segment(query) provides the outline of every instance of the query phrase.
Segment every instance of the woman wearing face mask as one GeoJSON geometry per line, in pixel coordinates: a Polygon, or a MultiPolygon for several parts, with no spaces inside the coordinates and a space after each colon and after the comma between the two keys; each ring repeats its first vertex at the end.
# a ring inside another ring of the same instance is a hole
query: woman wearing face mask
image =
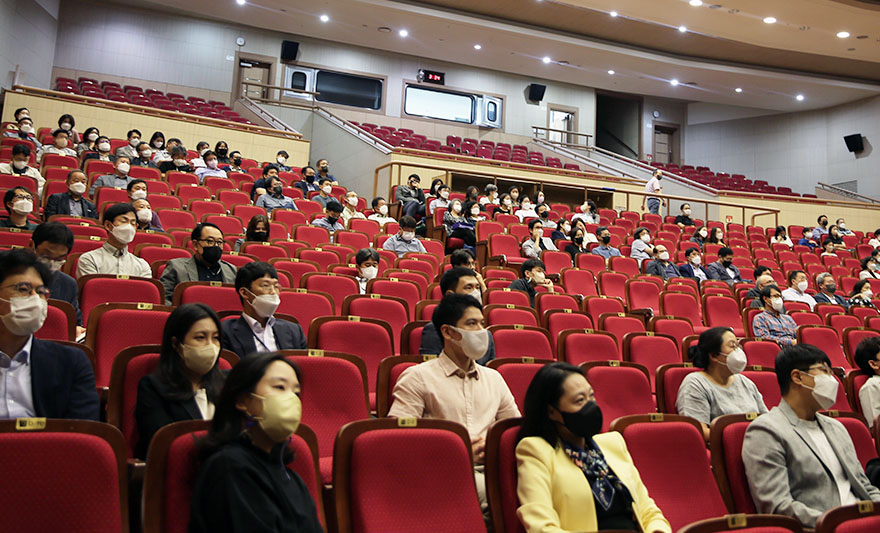
{"type": "Polygon", "coordinates": [[[259,214],[252,217],[248,223],[246,230],[245,237],[237,239],[234,246],[234,251],[240,251],[241,246],[246,242],[269,242],[270,238],[270,223],[269,218],[265,215],[259,214]]]}
{"type": "Polygon", "coordinates": [[[839,230],[839,227],[836,225],[830,225],[827,238],[834,246],[835,250],[845,250],[847,249],[839,230]]]}
{"type": "Polygon", "coordinates": [[[429,195],[435,198],[439,197],[439,193],[438,189],[440,185],[444,184],[443,180],[439,178],[435,178],[431,183],[429,190],[429,195]]]}
{"type": "Polygon", "coordinates": [[[96,142],[100,135],[99,129],[95,127],[89,127],[82,133],[80,143],[76,145],[76,150],[79,157],[82,157],[84,152],[97,151],[96,142]]]}
{"type": "Polygon", "coordinates": [[[224,380],[224,373],[217,364],[221,348],[221,326],[219,318],[210,307],[202,303],[180,305],[169,315],[164,328],[158,366],[152,374],[142,377],[139,383],[135,415],[139,436],[139,441],[135,455],[143,458],[154,434],[165,425],[184,420],[212,419],[224,380]]]}
{"type": "Polygon", "coordinates": [[[700,250],[694,247],[686,249],[685,254],[687,262],[679,267],[680,274],[684,277],[689,277],[698,279],[700,283],[708,279],[708,274],[702,266],[702,260],[700,250]]]}
{"type": "Polygon", "coordinates": [[[595,203],[591,200],[586,200],[578,209],[579,211],[572,217],[572,221],[581,220],[586,224],[600,224],[600,218],[598,214],[598,209],[595,203]]]}
{"type": "Polygon", "coordinates": [[[508,193],[514,207],[519,207],[521,200],[521,190],[519,187],[514,185],[509,188],[508,193]]]}
{"type": "Polygon", "coordinates": [[[183,172],[193,172],[194,168],[187,161],[187,151],[185,147],[181,145],[175,146],[170,150],[170,159],[159,162],[158,165],[159,171],[164,175],[168,172],[174,171],[183,172]]]}
{"type": "Polygon", "coordinates": [[[721,415],[755,412],[762,414],[768,411],[761,394],[751,380],[741,374],[747,363],[747,359],[731,328],[723,327],[713,327],[700,334],[699,342],[688,349],[689,360],[701,371],[688,374],[683,381],[677,394],[676,407],[678,413],[698,420],[702,425],[704,438],[708,441],[711,422],[721,415]]]}
{"type": "Polygon", "coordinates": [[[774,237],[771,238],[770,243],[771,245],[777,243],[784,244],[790,248],[792,248],[793,244],[790,238],[788,237],[786,228],[783,226],[777,226],[776,228],[774,237]]]}
{"type": "Polygon", "coordinates": [[[155,131],[152,135],[149,142],[149,148],[153,151],[152,160],[158,166],[162,161],[170,161],[172,158],[166,147],[165,136],[161,131],[155,131]]]}
{"type": "Polygon", "coordinates": [[[205,163],[205,167],[196,167],[195,172],[196,176],[199,178],[200,184],[204,184],[205,178],[210,177],[228,178],[227,174],[224,170],[220,169],[217,154],[209,150],[202,157],[205,163]]]}
{"type": "Polygon", "coordinates": [[[358,281],[360,289],[360,294],[366,294],[366,288],[369,280],[374,279],[378,276],[378,270],[380,258],[379,253],[375,250],[371,248],[364,248],[359,250],[355,255],[355,262],[357,270],[356,278],[358,281]]]}
{"type": "Polygon", "coordinates": [[[219,399],[209,432],[199,443],[199,468],[193,488],[189,529],[191,533],[229,533],[246,531],[316,533],[323,532],[314,502],[307,487],[298,474],[286,466],[294,459],[286,443],[299,426],[302,416],[299,371],[295,364],[275,352],[257,353],[240,361],[229,373],[219,399]]]}
{"type": "Polygon", "coordinates": [[[473,202],[479,204],[479,190],[476,186],[471,186],[467,187],[465,195],[465,202],[473,202]]]}
{"type": "Polygon", "coordinates": [[[513,215],[513,201],[508,193],[505,193],[500,196],[499,201],[499,205],[496,206],[493,211],[493,217],[498,214],[502,214],[513,215]]]}
{"type": "Polygon", "coordinates": [[[523,421],[516,450],[518,479],[517,492],[520,505],[516,512],[528,532],[547,531],[594,531],[606,529],[651,532],[671,532],[670,525],[649,494],[632,460],[622,436],[615,432],[602,433],[603,421],[602,411],[596,402],[593,390],[580,369],[568,363],[556,362],[542,367],[536,374],[526,392],[523,421]]]}
{"type": "Polygon", "coordinates": [[[875,308],[873,301],[873,294],[869,280],[865,279],[856,283],[851,293],[848,301],[851,306],[857,306],[862,307],[875,308]]]}
{"type": "Polygon", "coordinates": [[[214,151],[217,157],[218,163],[222,165],[228,165],[230,162],[229,156],[229,151],[228,144],[224,141],[221,140],[216,143],[214,151]]]}
{"type": "Polygon", "coordinates": [[[482,205],[491,204],[497,204],[498,200],[498,188],[495,184],[489,183],[484,188],[484,196],[479,199],[479,203],[482,205]]]}
{"type": "Polygon", "coordinates": [[[632,244],[630,256],[638,261],[640,267],[644,260],[650,260],[653,256],[654,253],[653,246],[650,245],[651,237],[648,228],[640,227],[635,230],[633,235],[634,239],[632,244]]]}
{"type": "Polygon", "coordinates": [[[707,243],[708,236],[709,234],[707,226],[700,226],[694,233],[690,239],[690,241],[698,245],[699,250],[703,252],[703,246],[706,241],[707,243]]]}
{"type": "Polygon", "coordinates": [[[571,244],[566,245],[564,252],[569,253],[574,264],[576,261],[576,256],[583,253],[591,253],[585,239],[585,231],[580,227],[575,227],[570,233],[571,244]]]}
{"type": "Polygon", "coordinates": [[[565,219],[561,217],[556,225],[551,234],[551,238],[555,244],[557,240],[564,239],[569,239],[572,234],[572,223],[565,219]]]}
{"type": "Polygon", "coordinates": [[[450,189],[448,185],[442,183],[437,186],[437,198],[431,201],[428,207],[429,214],[433,215],[436,208],[450,208],[450,189]]]}
{"type": "MultiPolygon", "coordinates": [[[[466,246],[475,247],[476,243],[475,228],[475,222],[470,219],[461,200],[455,199],[450,202],[449,209],[444,213],[443,224],[448,238],[455,238],[464,240],[466,246]]],[[[476,205],[469,202],[468,205],[476,205]]]]}
{"type": "Polygon", "coordinates": [[[859,274],[859,280],[872,279],[880,279],[880,264],[874,256],[868,256],[861,259],[861,265],[862,269],[859,274]]]}
{"type": "Polygon", "coordinates": [[[539,217],[534,205],[532,203],[528,195],[523,195],[521,198],[520,208],[513,213],[520,219],[520,222],[524,222],[528,218],[537,218],[539,217]]]}
{"type": "Polygon", "coordinates": [[[81,137],[75,128],[75,120],[73,116],[69,114],[62,114],[58,120],[58,128],[67,132],[71,147],[81,142],[81,137]]]}
{"type": "Polygon", "coordinates": [[[709,235],[705,242],[713,244],[717,244],[723,247],[727,246],[723,240],[723,230],[717,227],[713,227],[709,232],[709,235]]]}

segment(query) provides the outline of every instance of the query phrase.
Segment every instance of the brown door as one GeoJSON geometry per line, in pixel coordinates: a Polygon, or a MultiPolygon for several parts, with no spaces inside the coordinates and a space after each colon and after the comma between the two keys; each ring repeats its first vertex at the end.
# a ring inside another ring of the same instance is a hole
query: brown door
{"type": "Polygon", "coordinates": [[[251,85],[245,85],[244,82],[257,83],[268,85],[270,82],[270,74],[271,64],[248,60],[241,60],[239,65],[240,73],[239,79],[242,81],[241,93],[251,98],[268,98],[268,88],[251,85]]]}

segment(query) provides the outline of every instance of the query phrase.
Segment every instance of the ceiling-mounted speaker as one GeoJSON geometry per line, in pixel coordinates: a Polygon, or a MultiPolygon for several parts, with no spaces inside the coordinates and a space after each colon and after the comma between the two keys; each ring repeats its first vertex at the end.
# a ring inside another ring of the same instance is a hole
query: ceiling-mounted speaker
{"type": "Polygon", "coordinates": [[[295,61],[298,53],[299,47],[299,43],[294,41],[282,40],[281,57],[281,61],[295,61]]]}
{"type": "Polygon", "coordinates": [[[864,151],[864,144],[862,135],[860,133],[844,136],[844,140],[849,151],[855,153],[864,151]]]}
{"type": "Polygon", "coordinates": [[[539,102],[543,100],[546,89],[546,85],[533,83],[528,86],[528,100],[535,102],[539,102]]]}

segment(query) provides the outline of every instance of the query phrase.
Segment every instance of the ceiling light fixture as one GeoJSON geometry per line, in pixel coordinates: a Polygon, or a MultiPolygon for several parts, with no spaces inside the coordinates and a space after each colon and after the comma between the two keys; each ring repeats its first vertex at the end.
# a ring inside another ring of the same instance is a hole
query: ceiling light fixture
{"type": "Polygon", "coordinates": [[[687,28],[684,26],[679,26],[678,29],[679,32],[683,33],[687,32],[687,28]]]}
{"type": "Polygon", "coordinates": [[[690,0],[689,3],[691,6],[698,7],[702,5],[703,4],[702,0],[690,0]]]}
{"type": "Polygon", "coordinates": [[[743,89],[739,87],[737,87],[736,89],[735,87],[735,92],[740,93],[744,92],[743,91],[743,89]]]}
{"type": "Polygon", "coordinates": [[[805,99],[804,95],[800,94],[799,93],[796,97],[796,100],[799,101],[803,101],[805,99]]]}
{"type": "Polygon", "coordinates": [[[322,14],[319,18],[321,22],[325,23],[329,22],[330,19],[328,15],[324,14],[322,14]]]}
{"type": "Polygon", "coordinates": [[[850,37],[850,33],[846,31],[841,31],[836,34],[837,37],[843,39],[850,37]]]}
{"type": "Polygon", "coordinates": [[[615,11],[612,11],[608,14],[612,17],[617,17],[618,15],[619,14],[615,11]]]}
{"type": "Polygon", "coordinates": [[[236,0],[236,3],[239,5],[244,5],[246,4],[246,0],[236,0]]]}
{"type": "Polygon", "coordinates": [[[773,24],[777,22],[777,19],[774,17],[770,16],[763,18],[763,22],[767,24],[773,24]]]}
{"type": "Polygon", "coordinates": [[[542,58],[543,63],[547,64],[551,63],[552,60],[551,59],[549,56],[546,56],[542,58]]]}
{"type": "Polygon", "coordinates": [[[400,29],[402,30],[399,30],[399,36],[404,38],[408,36],[409,35],[408,30],[404,29],[400,29]]]}
{"type": "Polygon", "coordinates": [[[610,75],[614,75],[615,73],[615,71],[613,70],[609,70],[606,72],[610,75]]]}
{"type": "Polygon", "coordinates": [[[480,44],[476,44],[473,46],[475,50],[481,50],[482,46],[480,44]]]}
{"type": "Polygon", "coordinates": [[[675,86],[679,85],[679,81],[677,79],[673,79],[669,81],[670,85],[675,86]]]}

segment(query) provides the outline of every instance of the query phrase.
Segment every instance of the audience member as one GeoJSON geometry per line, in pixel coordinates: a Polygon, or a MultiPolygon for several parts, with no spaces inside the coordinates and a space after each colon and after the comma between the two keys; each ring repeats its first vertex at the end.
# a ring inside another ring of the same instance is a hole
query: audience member
{"type": "Polygon", "coordinates": [[[475,185],[467,186],[464,202],[466,203],[471,202],[475,203],[479,205],[479,189],[475,185]]]}
{"type": "Polygon", "coordinates": [[[268,192],[269,182],[270,178],[278,178],[279,168],[276,164],[268,164],[262,168],[262,177],[256,180],[251,191],[251,199],[254,200],[259,197],[268,192]]]}
{"type": "Polygon", "coordinates": [[[319,533],[323,532],[310,491],[298,474],[286,466],[294,459],[286,442],[299,426],[302,416],[299,370],[295,364],[278,353],[263,353],[240,361],[229,373],[219,398],[208,435],[200,441],[198,473],[193,486],[189,529],[191,533],[228,533],[246,530],[259,531],[287,530],[302,533],[319,533]]]}
{"type": "Polygon", "coordinates": [[[74,145],[70,141],[68,131],[61,129],[57,129],[52,132],[53,141],[53,145],[42,145],[37,157],[40,162],[42,162],[45,155],[51,154],[74,157],[78,156],[77,151],[70,147],[74,145]]]}
{"type": "Polygon", "coordinates": [[[877,249],[880,245],[880,229],[877,229],[873,234],[873,238],[870,239],[868,243],[871,246],[875,249],[877,249]]]}
{"type": "Polygon", "coordinates": [[[820,257],[837,257],[836,252],[835,254],[836,246],[830,238],[826,238],[822,243],[822,247],[823,251],[820,257]]]}
{"type": "Polygon", "coordinates": [[[834,245],[834,248],[838,250],[846,250],[847,248],[839,232],[839,228],[835,225],[830,226],[828,231],[827,240],[831,241],[834,245]]]}
{"type": "Polygon", "coordinates": [[[530,238],[522,242],[522,255],[530,258],[539,259],[542,251],[547,250],[554,251],[558,250],[553,242],[550,238],[544,236],[543,224],[541,219],[534,219],[528,222],[528,227],[531,233],[530,238]]]}
{"type": "Polygon", "coordinates": [[[816,276],[816,282],[819,292],[815,295],[814,299],[817,304],[833,304],[842,306],[845,310],[849,310],[849,304],[845,298],[838,294],[836,294],[837,286],[834,276],[827,272],[822,272],[816,276]]]}
{"type": "Polygon", "coordinates": [[[583,253],[591,253],[585,241],[585,230],[580,227],[576,227],[570,232],[571,244],[566,245],[565,250],[571,256],[573,264],[577,262],[576,256],[583,253]]]}
{"type": "Polygon", "coordinates": [[[276,154],[276,158],[277,166],[279,171],[287,172],[291,172],[291,167],[286,164],[289,158],[289,154],[285,150],[281,150],[276,154]]]}
{"type": "Polygon", "coordinates": [[[807,246],[809,247],[811,251],[818,246],[818,242],[811,237],[812,233],[810,229],[805,227],[802,232],[802,238],[798,241],[798,245],[807,246]]]}
{"type": "Polygon", "coordinates": [[[880,361],[878,357],[880,353],[880,337],[866,337],[858,343],[854,355],[854,360],[857,366],[868,379],[863,384],[858,392],[859,402],[862,412],[869,426],[873,431],[877,417],[880,413],[880,361]]]}
{"type": "Polygon", "coordinates": [[[108,236],[103,246],[80,255],[77,266],[77,277],[93,274],[127,275],[133,277],[152,278],[152,272],[147,262],[143,259],[129,252],[128,245],[134,238],[136,233],[137,219],[135,208],[129,203],[118,203],[110,206],[104,211],[103,224],[108,236]]]}
{"type": "Polygon", "coordinates": [[[530,218],[538,218],[538,214],[528,195],[522,195],[521,198],[520,208],[513,213],[519,218],[520,222],[524,222],[530,218]]]}
{"type": "Polygon", "coordinates": [[[679,226],[682,230],[688,226],[695,226],[694,222],[690,215],[691,215],[691,207],[689,203],[685,203],[681,205],[681,214],[675,217],[674,223],[679,226]]]}
{"type": "Polygon", "coordinates": [[[30,245],[39,260],[48,268],[49,274],[47,286],[51,299],[68,302],[75,310],[77,327],[77,337],[86,331],[83,327],[81,310],[79,304],[77,281],[69,275],[61,271],[61,267],[65,264],[74,244],[74,236],[71,230],[65,224],[58,222],[46,222],[37,226],[32,235],[30,245]]]}
{"type": "MultiPolygon", "coordinates": [[[[775,279],[768,273],[759,275],[756,281],[756,286],[748,291],[746,295],[753,299],[750,303],[750,308],[759,309],[764,308],[764,304],[760,294],[763,289],[768,286],[775,285],[775,279]]],[[[785,310],[783,305],[783,310],[781,311],[784,315],[785,310]]]]}
{"type": "Polygon", "coordinates": [[[209,150],[203,154],[202,158],[205,163],[205,167],[197,166],[195,169],[195,173],[199,180],[199,184],[204,184],[206,178],[211,177],[228,178],[227,173],[219,167],[218,155],[214,152],[209,150]]]}
{"type": "Polygon", "coordinates": [[[191,303],[178,306],[169,316],[164,327],[158,365],[152,373],[142,377],[139,382],[134,413],[139,438],[135,457],[145,457],[150,442],[157,431],[166,425],[185,420],[210,420],[213,416],[226,374],[219,368],[218,361],[221,348],[220,321],[214,310],[204,303],[191,303]]]}
{"type": "Polygon", "coordinates": [[[158,216],[151,208],[151,205],[147,199],[140,199],[132,202],[132,204],[136,210],[137,222],[137,229],[143,231],[164,231],[158,216]]]}
{"type": "Polygon", "coordinates": [[[797,344],[796,334],[797,324],[791,316],[785,313],[782,296],[777,286],[769,285],[762,289],[760,295],[764,311],[754,317],[752,327],[755,338],[774,341],[781,346],[792,346],[797,344]]]}
{"type": "Polygon", "coordinates": [[[849,298],[848,302],[851,307],[853,306],[875,308],[873,301],[873,297],[874,295],[869,280],[861,280],[855,284],[849,298]]]}
{"type": "Polygon", "coordinates": [[[152,160],[157,166],[160,162],[173,159],[169,151],[171,147],[166,145],[164,133],[156,130],[151,137],[149,144],[149,147],[153,150],[152,160]]]}
{"type": "Polygon", "coordinates": [[[809,305],[811,311],[815,308],[816,302],[814,298],[806,292],[808,285],[808,279],[805,272],[798,270],[788,271],[787,279],[790,287],[781,292],[784,301],[796,301],[805,303],[809,305]]]}
{"type": "Polygon", "coordinates": [[[341,217],[344,224],[347,225],[351,219],[366,219],[366,216],[362,213],[358,211],[358,205],[359,201],[358,194],[354,191],[347,191],[344,196],[344,208],[341,217]]]}
{"type": "Polygon", "coordinates": [[[701,252],[703,251],[703,246],[707,239],[709,234],[707,226],[700,226],[693,234],[690,239],[690,241],[695,243],[698,247],[701,252]]]}
{"type": "Polygon", "coordinates": [[[67,176],[66,183],[68,189],[66,192],[53,194],[48,197],[44,214],[47,220],[54,215],[65,215],[85,217],[94,219],[98,218],[96,205],[84,197],[87,187],[87,176],[81,170],[75,169],[69,172],[67,176]]]}
{"type": "Polygon", "coordinates": [[[521,201],[521,194],[522,190],[519,186],[513,185],[508,189],[508,193],[512,201],[512,203],[515,208],[519,206],[521,201]]]}
{"type": "Polygon", "coordinates": [[[513,202],[511,196],[507,193],[503,193],[500,198],[500,203],[494,209],[492,213],[493,217],[498,214],[513,215],[513,202]]]}
{"type": "Polygon", "coordinates": [[[770,244],[785,244],[789,248],[793,248],[793,244],[790,238],[788,237],[786,228],[780,225],[776,227],[774,237],[771,237],[770,244]]]}
{"type": "Polygon", "coordinates": [[[12,158],[10,162],[0,163],[0,174],[8,174],[31,177],[35,180],[36,184],[37,194],[41,196],[45,180],[37,168],[29,165],[31,150],[29,147],[23,144],[18,144],[12,147],[12,158]]]}
{"type": "Polygon", "coordinates": [[[650,245],[651,239],[650,231],[646,228],[640,227],[634,231],[633,236],[634,238],[632,244],[630,256],[638,261],[639,268],[641,268],[642,262],[647,259],[651,259],[654,253],[654,248],[650,245]]]}
{"type": "Polygon", "coordinates": [[[194,168],[205,167],[207,166],[204,160],[204,155],[210,151],[210,145],[205,141],[199,141],[196,145],[196,152],[198,153],[198,157],[192,159],[191,164],[194,168]]]}
{"type": "Polygon", "coordinates": [[[171,160],[162,160],[158,165],[159,170],[164,174],[171,171],[185,172],[189,173],[194,171],[193,167],[186,161],[187,151],[185,147],[181,145],[170,148],[171,160]]]}
{"type": "Polygon", "coordinates": [[[556,222],[549,218],[550,212],[550,208],[545,202],[540,202],[536,205],[535,210],[545,229],[555,230],[557,226],[556,222]]]}
{"type": "Polygon", "coordinates": [[[748,425],[743,443],[742,456],[751,495],[759,513],[780,514],[797,518],[805,527],[814,528],[817,520],[825,511],[843,505],[850,505],[862,500],[880,501],[880,490],[871,485],[864,473],[847,430],[839,421],[818,413],[822,409],[829,409],[835,402],[839,385],[831,370],[829,358],[815,346],[802,345],[785,348],[777,355],[775,369],[783,398],[780,404],[748,425]]]}
{"type": "Polygon", "coordinates": [[[874,255],[873,255],[862,258],[860,262],[862,269],[859,274],[859,280],[872,279],[880,279],[880,263],[874,255]]]}
{"type": "Polygon", "coordinates": [[[326,159],[319,159],[316,164],[320,178],[328,179],[335,185],[339,184],[338,183],[337,179],[329,173],[329,161],[326,159]]]}
{"type": "MultiPolygon", "coordinates": [[[[455,294],[471,296],[479,302],[482,302],[481,283],[477,273],[473,269],[462,266],[458,266],[446,271],[441,277],[440,282],[441,295],[455,294]]],[[[439,355],[443,350],[444,341],[433,322],[427,322],[422,331],[420,350],[420,355],[439,355]]],[[[485,352],[474,361],[481,366],[496,358],[494,341],[492,333],[488,332],[488,342],[485,352]]],[[[467,253],[464,249],[459,251],[467,253]]]]}
{"type": "Polygon", "coordinates": [[[535,298],[537,294],[536,287],[540,286],[545,288],[549,292],[554,292],[553,284],[551,280],[547,279],[545,273],[545,264],[539,259],[532,258],[525,261],[521,267],[521,277],[511,283],[508,288],[525,292],[528,294],[531,306],[535,307],[535,298]]]}
{"type": "Polygon", "coordinates": [[[670,253],[664,245],[659,244],[654,247],[654,259],[647,264],[646,273],[650,275],[661,276],[664,280],[675,277],[681,277],[680,269],[670,260],[670,253]]]}
{"type": "Polygon", "coordinates": [[[600,217],[598,214],[598,208],[593,200],[585,200],[580,207],[580,212],[576,212],[572,217],[571,221],[581,220],[586,224],[600,224],[600,217]]]}
{"type": "Polygon", "coordinates": [[[817,242],[821,242],[824,238],[829,233],[827,228],[828,224],[828,219],[826,215],[820,215],[817,219],[818,225],[813,228],[811,235],[812,239],[817,242]]]}
{"type": "Polygon", "coordinates": [[[222,165],[226,165],[230,164],[228,144],[225,141],[221,140],[215,144],[214,152],[217,157],[218,164],[222,165]]]}
{"type": "Polygon", "coordinates": [[[237,239],[234,245],[234,251],[240,252],[242,247],[245,242],[252,242],[265,243],[270,241],[270,229],[271,227],[269,218],[265,215],[261,214],[257,214],[250,219],[247,226],[244,238],[237,239]]]}
{"type": "Polygon", "coordinates": [[[474,230],[475,225],[465,214],[463,210],[463,202],[458,199],[454,199],[449,204],[449,209],[444,213],[443,220],[443,225],[447,238],[455,238],[463,240],[466,246],[474,247],[476,243],[476,238],[474,230]]]}
{"type": "Polygon", "coordinates": [[[415,231],[417,224],[415,218],[408,216],[402,216],[399,222],[399,229],[398,233],[387,239],[383,245],[383,249],[392,251],[398,254],[398,257],[402,257],[406,252],[415,252],[426,253],[425,247],[416,237],[415,231]]]}
{"type": "Polygon", "coordinates": [[[408,178],[407,184],[398,186],[395,190],[395,196],[397,200],[401,202],[403,215],[413,217],[425,215],[425,204],[426,200],[424,192],[420,185],[420,176],[417,174],[411,174],[408,178]]]}
{"type": "Polygon", "coordinates": [[[603,425],[603,413],[595,398],[594,391],[579,368],[563,361],[540,367],[526,391],[523,422],[519,432],[516,450],[518,480],[516,486],[519,503],[517,514],[526,531],[577,531],[620,530],[671,533],[672,529],[643,484],[622,436],[616,432],[600,433],[603,425]]]}
{"type": "Polygon", "coordinates": [[[103,175],[97,178],[93,183],[89,191],[89,196],[95,199],[96,190],[102,187],[108,187],[120,189],[125,189],[134,178],[129,175],[130,167],[130,159],[126,156],[118,156],[114,163],[115,170],[114,174],[103,175]]]}
{"type": "Polygon", "coordinates": [[[367,283],[378,276],[378,269],[380,262],[380,257],[379,252],[371,248],[362,248],[355,253],[355,263],[357,271],[356,278],[359,284],[359,294],[366,294],[367,283]]]}
{"type": "Polygon", "coordinates": [[[482,294],[487,290],[487,286],[480,272],[476,261],[474,251],[464,248],[453,251],[450,255],[449,261],[452,268],[459,267],[464,267],[474,271],[476,277],[478,282],[481,293],[479,297],[475,294],[473,296],[482,302],[482,294]]]}
{"type": "Polygon", "coordinates": [[[317,202],[325,209],[328,202],[337,200],[331,195],[333,187],[329,179],[319,179],[319,184],[320,190],[319,194],[312,197],[311,200],[317,202]]]}
{"type": "Polygon", "coordinates": [[[18,130],[11,130],[7,129],[3,134],[4,137],[18,139],[33,143],[35,151],[39,151],[42,147],[40,142],[36,137],[32,119],[28,116],[24,116],[18,120],[18,130]]]}
{"type": "Polygon", "coordinates": [[[137,147],[140,143],[141,135],[140,131],[136,129],[132,129],[127,132],[127,136],[128,144],[120,147],[116,149],[115,154],[118,157],[126,156],[130,161],[138,156],[137,147]]]}
{"type": "Polygon", "coordinates": [[[246,358],[257,352],[274,352],[280,350],[307,350],[307,339],[300,325],[273,316],[281,302],[277,270],[267,262],[255,261],[244,265],[236,272],[235,284],[243,309],[242,315],[236,319],[224,321],[222,325],[223,345],[242,359],[246,358]]]}
{"type": "Polygon", "coordinates": [[[727,246],[723,240],[723,232],[722,228],[718,227],[714,227],[709,230],[709,237],[705,241],[705,243],[717,244],[723,247],[727,246]]]}
{"type": "Polygon", "coordinates": [[[220,282],[226,284],[231,284],[235,283],[237,269],[235,265],[222,260],[223,248],[225,243],[222,232],[219,227],[211,223],[206,222],[197,224],[191,234],[191,241],[193,245],[193,257],[172,259],[167,262],[160,280],[164,287],[166,305],[172,305],[175,288],[181,283],[192,281],[213,282],[220,282]]]}
{"type": "Polygon", "coordinates": [[[36,224],[27,218],[34,211],[34,198],[31,192],[27,189],[23,187],[15,187],[6,191],[4,195],[4,205],[8,214],[6,218],[0,219],[0,228],[15,228],[28,231],[32,231],[36,228],[36,224]]]}
{"type": "Polygon", "coordinates": [[[266,180],[266,193],[259,196],[254,205],[265,209],[267,213],[271,214],[274,209],[285,209],[298,210],[298,209],[293,199],[283,194],[283,184],[278,176],[273,175],[266,180]]]}
{"type": "Polygon", "coordinates": [[[432,200],[429,205],[429,214],[433,215],[436,208],[448,208],[450,204],[449,200],[450,192],[449,186],[444,183],[439,185],[437,189],[438,193],[438,197],[432,200]]]}
{"type": "Polygon", "coordinates": [[[369,220],[373,220],[379,223],[380,227],[384,227],[384,225],[390,222],[397,222],[393,217],[388,216],[388,208],[387,201],[382,197],[377,197],[372,200],[371,205],[373,212],[368,218],[369,220]]]}
{"type": "Polygon", "coordinates": [[[33,334],[42,327],[47,316],[50,275],[49,269],[30,250],[14,249],[0,252],[0,380],[3,384],[3,399],[0,403],[0,419],[43,417],[47,418],[99,420],[99,402],[92,365],[82,350],[35,338],[33,334]]]}
{"type": "Polygon", "coordinates": [[[736,283],[743,282],[740,271],[732,262],[733,258],[733,251],[727,247],[722,247],[718,253],[718,261],[714,262],[707,266],[707,273],[710,279],[725,281],[728,285],[732,286],[736,283]]]}
{"type": "Polygon", "coordinates": [[[81,142],[76,146],[77,156],[82,157],[85,152],[93,152],[97,150],[96,143],[100,135],[99,129],[95,127],[89,127],[83,132],[81,142]]]}
{"type": "Polygon", "coordinates": [[[71,148],[82,140],[79,133],[75,128],[75,118],[70,114],[62,114],[58,120],[58,128],[67,132],[71,148]]]}
{"type": "Polygon", "coordinates": [[[484,187],[484,196],[479,199],[479,203],[482,205],[491,204],[496,204],[499,196],[497,184],[489,183],[484,187]]]}
{"type": "Polygon", "coordinates": [[[690,247],[685,250],[686,263],[679,267],[679,272],[682,277],[695,278],[698,280],[698,284],[709,279],[708,272],[701,266],[702,260],[701,254],[699,249],[695,247],[690,247]]]}
{"type": "Polygon", "coordinates": [[[312,221],[312,225],[326,229],[332,233],[337,231],[341,231],[345,229],[343,224],[341,222],[342,213],[344,208],[339,202],[334,199],[327,202],[325,209],[326,216],[323,218],[318,218],[312,221]]]}
{"type": "Polygon", "coordinates": [[[296,182],[294,186],[302,191],[305,198],[308,198],[308,193],[314,191],[319,191],[320,189],[316,181],[316,172],[314,168],[310,166],[301,167],[301,173],[302,179],[296,182]]]}
{"type": "Polygon", "coordinates": [[[611,237],[610,230],[604,226],[597,227],[597,236],[600,242],[599,246],[593,248],[592,253],[601,256],[606,259],[606,261],[612,257],[621,256],[620,250],[610,245],[611,237]]]}
{"type": "Polygon", "coordinates": [[[485,355],[490,341],[489,332],[483,326],[482,304],[470,295],[447,294],[443,298],[433,313],[432,324],[442,339],[442,349],[436,358],[408,368],[400,375],[393,389],[393,403],[387,416],[399,418],[434,418],[450,420],[463,425],[467,430],[471,441],[477,490],[481,506],[486,509],[487,503],[484,477],[485,437],[489,426],[495,421],[520,415],[513,396],[504,380],[497,371],[474,363],[485,355]]]}
{"type": "MultiPolygon", "coordinates": [[[[551,234],[551,239],[554,243],[558,240],[563,239],[567,240],[570,239],[572,232],[572,223],[563,218],[557,223],[551,234]]],[[[594,234],[588,234],[591,240],[587,240],[587,232],[583,229],[581,220],[581,228],[584,235],[585,243],[594,242],[598,242],[594,234]]]]}
{"type": "Polygon", "coordinates": [[[645,193],[648,193],[642,197],[643,201],[640,209],[644,210],[646,202],[649,212],[653,214],[659,214],[660,207],[666,205],[666,201],[651,195],[656,194],[664,194],[660,183],[663,177],[662,170],[656,169],[653,173],[652,177],[647,183],[645,187],[645,193]]]}
{"type": "Polygon", "coordinates": [[[692,344],[688,350],[688,358],[701,371],[689,373],[682,382],[677,394],[676,409],[679,414],[693,418],[701,423],[704,438],[708,441],[712,421],[722,415],[756,412],[760,414],[767,412],[767,408],[757,387],[749,378],[741,374],[747,365],[747,358],[731,328],[727,327],[713,327],[701,333],[697,344],[692,344]]]}
{"type": "Polygon", "coordinates": [[[147,168],[154,168],[158,169],[158,166],[152,161],[153,153],[148,143],[144,142],[140,142],[136,148],[138,156],[132,159],[130,164],[136,166],[147,168]]]}
{"type": "Polygon", "coordinates": [[[846,227],[845,218],[838,218],[835,223],[838,229],[840,235],[855,235],[852,231],[846,227]]]}
{"type": "Polygon", "coordinates": [[[247,170],[241,166],[243,162],[242,154],[236,150],[229,152],[229,163],[221,167],[229,173],[247,173],[247,170]]]}

